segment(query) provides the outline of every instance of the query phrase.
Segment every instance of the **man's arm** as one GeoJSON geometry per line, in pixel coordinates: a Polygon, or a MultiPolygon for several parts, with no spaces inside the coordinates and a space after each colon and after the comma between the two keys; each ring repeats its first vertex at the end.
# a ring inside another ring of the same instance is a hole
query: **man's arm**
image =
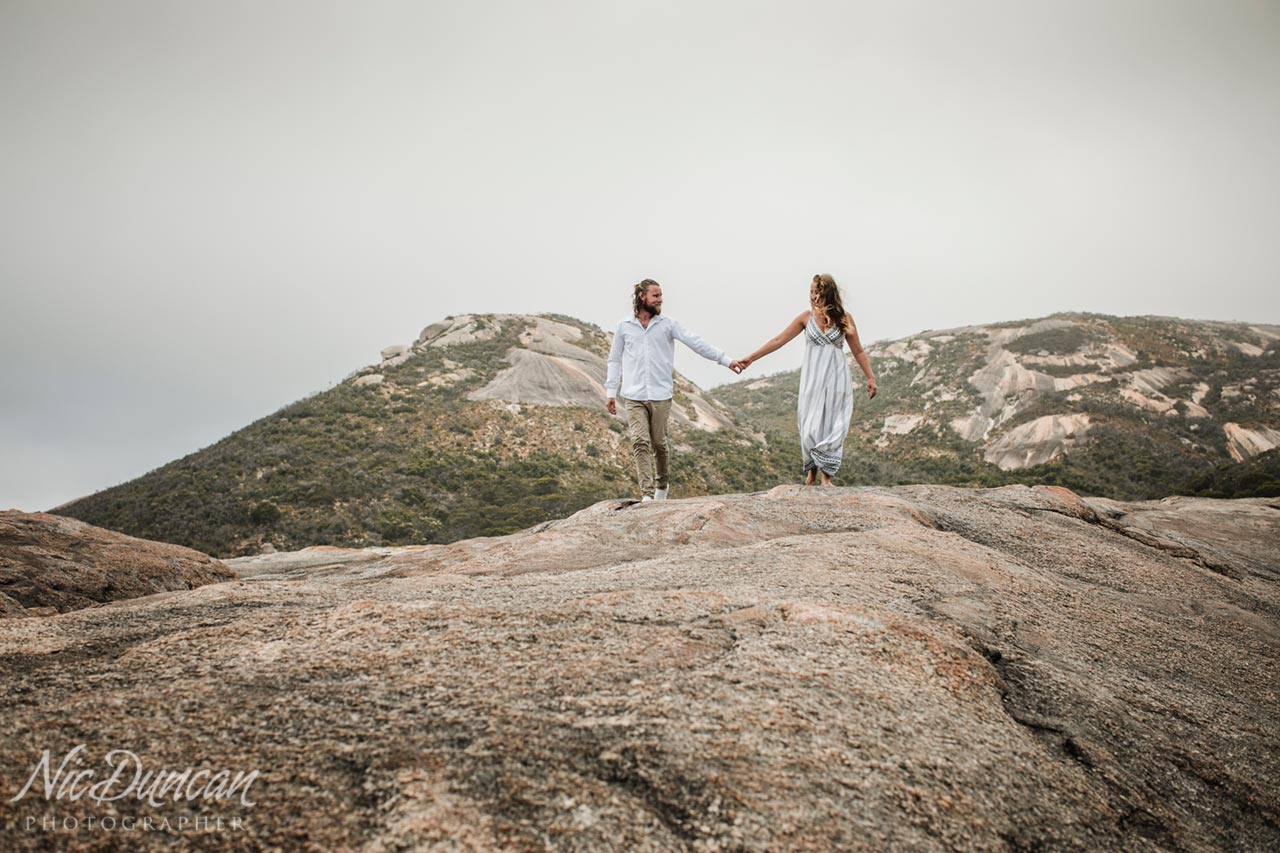
{"type": "Polygon", "coordinates": [[[707,359],[718,363],[726,367],[730,367],[731,361],[723,351],[711,345],[695,334],[691,333],[677,322],[672,321],[672,335],[683,343],[696,353],[707,359]]]}
{"type": "Polygon", "coordinates": [[[615,332],[607,364],[607,372],[605,381],[606,407],[610,414],[616,414],[616,397],[621,383],[623,342],[622,324],[619,325],[615,332]]]}

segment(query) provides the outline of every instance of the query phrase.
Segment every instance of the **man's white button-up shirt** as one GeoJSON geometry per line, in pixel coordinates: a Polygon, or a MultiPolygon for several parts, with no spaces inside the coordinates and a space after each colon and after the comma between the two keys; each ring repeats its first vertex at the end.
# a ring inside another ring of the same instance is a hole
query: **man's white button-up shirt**
{"type": "Polygon", "coordinates": [[[651,318],[646,329],[634,316],[621,320],[616,329],[608,361],[605,389],[607,397],[646,401],[670,400],[673,395],[674,340],[679,340],[699,355],[728,367],[732,362],[723,352],[686,330],[677,322],[661,314],[651,318]]]}

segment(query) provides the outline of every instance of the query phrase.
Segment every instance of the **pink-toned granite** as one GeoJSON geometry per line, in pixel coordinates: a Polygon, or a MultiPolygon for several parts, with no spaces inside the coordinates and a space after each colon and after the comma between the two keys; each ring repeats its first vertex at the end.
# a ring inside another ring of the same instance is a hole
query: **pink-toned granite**
{"type": "Polygon", "coordinates": [[[1177,499],[1136,505],[1081,498],[1064,489],[914,487],[852,489],[781,487],[768,493],[596,505],[570,518],[506,537],[415,548],[321,549],[228,561],[242,580],[42,618],[0,620],[0,658],[5,668],[0,745],[0,845],[7,849],[500,850],[620,851],[939,850],[1266,850],[1280,848],[1280,512],[1275,501],[1177,499]],[[91,768],[111,749],[132,749],[151,767],[259,770],[249,800],[147,803],[49,800],[32,794],[10,803],[46,748],[56,759],[83,742],[91,768]],[[54,833],[26,828],[30,819],[108,811],[122,814],[239,816],[242,828],[217,832],[54,833]]]}

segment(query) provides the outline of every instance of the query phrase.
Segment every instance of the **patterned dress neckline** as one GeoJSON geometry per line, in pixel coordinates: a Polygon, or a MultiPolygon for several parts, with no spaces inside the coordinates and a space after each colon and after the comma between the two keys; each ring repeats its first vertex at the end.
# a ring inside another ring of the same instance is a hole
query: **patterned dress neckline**
{"type": "Polygon", "coordinates": [[[806,336],[816,345],[833,345],[842,348],[843,334],[838,326],[833,326],[824,332],[811,314],[806,325],[806,336]]]}

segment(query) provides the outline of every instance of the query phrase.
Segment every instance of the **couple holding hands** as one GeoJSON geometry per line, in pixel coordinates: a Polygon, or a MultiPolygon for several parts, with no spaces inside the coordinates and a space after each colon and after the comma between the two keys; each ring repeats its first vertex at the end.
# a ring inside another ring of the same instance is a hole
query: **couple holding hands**
{"type": "Polygon", "coordinates": [[[696,353],[740,373],[757,360],[778,349],[803,332],[805,336],[805,351],[801,369],[797,416],[806,485],[830,485],[841,464],[843,447],[852,414],[853,394],[850,371],[844,349],[845,342],[866,377],[868,398],[876,396],[876,381],[852,317],[844,310],[837,284],[830,275],[814,275],[809,291],[809,308],[753,353],[736,361],[662,314],[662,290],[658,283],[648,278],[634,286],[632,316],[619,321],[609,356],[605,386],[608,412],[616,415],[619,396],[627,412],[628,430],[643,501],[666,499],[668,492],[668,446],[666,430],[673,392],[674,341],[679,340],[696,353]]]}

